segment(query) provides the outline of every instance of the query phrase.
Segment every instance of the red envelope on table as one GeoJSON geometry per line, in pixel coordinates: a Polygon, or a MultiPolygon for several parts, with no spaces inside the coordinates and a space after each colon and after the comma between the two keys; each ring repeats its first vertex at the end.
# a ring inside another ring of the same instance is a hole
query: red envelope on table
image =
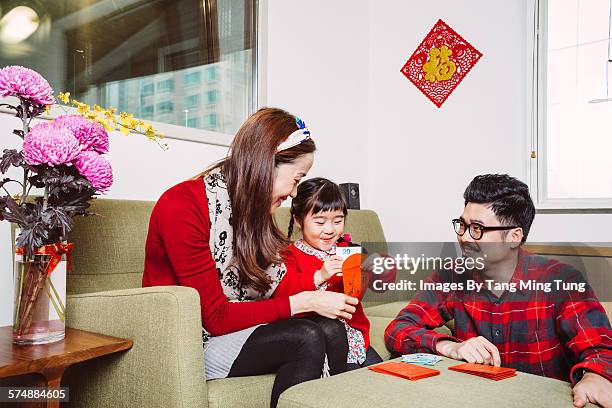
{"type": "Polygon", "coordinates": [[[511,377],[516,376],[516,369],[512,368],[489,366],[487,365],[468,363],[458,365],[449,367],[448,369],[451,370],[482,377],[490,379],[497,381],[511,377]]]}
{"type": "Polygon", "coordinates": [[[439,375],[441,371],[420,366],[402,362],[389,362],[373,366],[369,366],[368,368],[373,371],[381,373],[395,376],[411,380],[417,380],[428,377],[439,375]]]}

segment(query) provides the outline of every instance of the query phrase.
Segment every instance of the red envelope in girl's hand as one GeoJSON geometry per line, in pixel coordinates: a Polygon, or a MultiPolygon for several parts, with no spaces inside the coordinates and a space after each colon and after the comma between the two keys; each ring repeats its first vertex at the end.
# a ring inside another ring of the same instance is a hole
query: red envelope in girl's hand
{"type": "Polygon", "coordinates": [[[342,265],[342,276],[344,291],[346,295],[354,297],[360,300],[363,296],[364,292],[362,288],[361,258],[361,254],[357,253],[352,255],[345,259],[342,265]]]}

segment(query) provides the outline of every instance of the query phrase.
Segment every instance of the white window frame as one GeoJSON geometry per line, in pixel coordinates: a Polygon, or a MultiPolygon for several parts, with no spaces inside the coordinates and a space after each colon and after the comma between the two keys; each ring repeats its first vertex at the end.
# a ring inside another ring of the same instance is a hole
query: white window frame
{"type": "Polygon", "coordinates": [[[528,86],[526,110],[527,137],[526,146],[527,167],[531,192],[538,210],[557,210],[582,212],[586,210],[612,210],[612,198],[594,199],[550,199],[546,198],[547,191],[546,178],[547,165],[546,160],[546,117],[547,107],[546,68],[547,64],[548,0],[528,0],[527,5],[527,39],[526,43],[527,55],[527,82],[528,86]]]}
{"type": "MultiPolygon", "coordinates": [[[[254,84],[253,95],[253,100],[249,101],[249,112],[254,112],[259,108],[266,105],[266,91],[267,72],[266,68],[267,42],[267,0],[256,0],[253,15],[255,30],[254,44],[257,44],[253,57],[252,83],[254,84]]],[[[193,128],[143,119],[168,139],[172,139],[206,144],[227,147],[231,145],[234,135],[210,130],[193,128]]],[[[51,120],[65,114],[77,114],[76,108],[69,106],[54,106],[48,115],[42,114],[39,119],[51,120]]],[[[0,106],[0,115],[7,115],[14,116],[14,111],[0,106]]],[[[7,97],[0,97],[0,103],[15,103],[14,99],[7,97]]]]}

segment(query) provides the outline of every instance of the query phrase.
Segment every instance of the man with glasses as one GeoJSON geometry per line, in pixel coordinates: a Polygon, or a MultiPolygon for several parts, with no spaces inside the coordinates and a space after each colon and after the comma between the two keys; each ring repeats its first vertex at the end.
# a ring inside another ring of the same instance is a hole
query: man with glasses
{"type": "Polygon", "coordinates": [[[464,192],[465,205],[462,215],[452,221],[464,257],[484,258],[484,268],[459,274],[452,271],[436,271],[430,278],[432,282],[465,282],[469,280],[483,285],[483,291],[456,291],[451,294],[433,291],[419,292],[388,326],[385,333],[385,341],[388,349],[399,354],[428,352],[467,362],[509,367],[525,372],[570,381],[574,384],[574,406],[583,407],[588,401],[612,408],[612,330],[605,311],[580,273],[572,267],[547,258],[529,253],[521,248],[526,239],[535,215],[535,210],[527,185],[508,175],[489,174],[475,177],[464,192]],[[582,284],[583,291],[553,290],[548,293],[520,286],[520,282],[533,283],[552,283],[556,280],[566,283],[582,284]],[[433,331],[450,320],[454,320],[454,334],[450,336],[433,331]]]}

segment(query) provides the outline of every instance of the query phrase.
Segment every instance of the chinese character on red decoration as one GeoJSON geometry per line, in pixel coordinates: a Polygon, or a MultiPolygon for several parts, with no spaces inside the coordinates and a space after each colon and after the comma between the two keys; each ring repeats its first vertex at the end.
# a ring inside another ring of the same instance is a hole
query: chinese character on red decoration
{"type": "Polygon", "coordinates": [[[400,71],[426,96],[439,108],[446,100],[476,63],[482,54],[444,22],[439,19],[400,71]]]}

